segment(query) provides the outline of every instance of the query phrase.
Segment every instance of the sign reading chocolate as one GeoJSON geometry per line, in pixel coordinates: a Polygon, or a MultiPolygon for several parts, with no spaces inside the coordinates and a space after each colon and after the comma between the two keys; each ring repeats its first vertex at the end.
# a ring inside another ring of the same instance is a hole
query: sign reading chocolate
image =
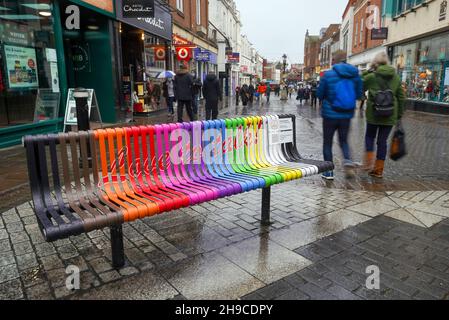
{"type": "Polygon", "coordinates": [[[122,6],[123,16],[125,18],[154,18],[155,10],[155,4],[154,0],[123,0],[122,6]]]}
{"type": "Polygon", "coordinates": [[[133,1],[127,0],[115,0],[116,10],[116,16],[117,20],[124,22],[135,27],[146,31],[152,34],[163,38],[170,41],[172,37],[172,17],[168,8],[153,0],[151,0],[152,4],[153,12],[151,16],[149,14],[148,8],[152,6],[148,5],[149,1],[137,0],[133,1]],[[138,5],[142,4],[142,7],[138,6],[132,7],[125,7],[129,6],[131,2],[138,5]],[[126,14],[136,14],[131,17],[126,14]],[[141,7],[143,11],[139,11],[141,7]],[[138,11],[131,11],[136,10],[138,11]]]}

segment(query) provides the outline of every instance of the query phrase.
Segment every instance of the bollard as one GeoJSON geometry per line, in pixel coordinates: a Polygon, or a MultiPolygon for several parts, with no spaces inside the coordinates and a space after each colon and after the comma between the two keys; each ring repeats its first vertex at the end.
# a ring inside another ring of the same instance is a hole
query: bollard
{"type": "MultiPolygon", "coordinates": [[[[89,107],[88,102],[89,94],[88,90],[81,88],[77,88],[74,92],[74,98],[76,102],[76,107],[77,121],[78,131],[86,131],[90,130],[90,122],[89,107]]],[[[90,145],[87,145],[87,152],[88,158],[89,168],[92,168],[92,159],[91,154],[90,145]]],[[[80,168],[82,168],[82,162],[80,158],[80,168]]]]}

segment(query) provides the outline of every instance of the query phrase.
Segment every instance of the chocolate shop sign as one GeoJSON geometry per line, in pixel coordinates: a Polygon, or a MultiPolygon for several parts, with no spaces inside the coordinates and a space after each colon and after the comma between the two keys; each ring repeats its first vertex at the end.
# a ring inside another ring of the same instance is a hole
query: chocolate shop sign
{"type": "Polygon", "coordinates": [[[154,18],[154,0],[123,0],[122,6],[123,16],[125,18],[154,18]]]}
{"type": "Polygon", "coordinates": [[[135,27],[146,31],[152,34],[163,38],[167,40],[171,40],[172,34],[172,18],[169,11],[153,0],[116,0],[116,12],[117,20],[119,20],[135,27]]]}

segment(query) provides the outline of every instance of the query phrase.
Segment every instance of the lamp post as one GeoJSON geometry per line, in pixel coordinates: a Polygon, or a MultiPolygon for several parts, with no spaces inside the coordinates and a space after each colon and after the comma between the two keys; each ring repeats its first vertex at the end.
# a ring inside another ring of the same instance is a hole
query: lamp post
{"type": "Polygon", "coordinates": [[[285,54],[282,56],[283,60],[283,80],[285,77],[286,73],[287,59],[287,55],[285,54]]]}

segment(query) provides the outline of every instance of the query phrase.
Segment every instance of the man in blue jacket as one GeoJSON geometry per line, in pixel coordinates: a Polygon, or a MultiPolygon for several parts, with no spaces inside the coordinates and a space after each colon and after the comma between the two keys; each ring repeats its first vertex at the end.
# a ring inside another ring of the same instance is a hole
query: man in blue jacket
{"type": "MultiPolygon", "coordinates": [[[[318,98],[323,101],[321,113],[323,118],[323,150],[324,160],[333,162],[333,153],[332,149],[335,132],[338,131],[339,141],[344,157],[344,165],[347,179],[354,175],[354,164],[351,157],[350,147],[348,141],[351,121],[355,113],[357,100],[361,100],[363,93],[363,83],[357,68],[344,62],[344,57],[337,57],[339,63],[333,66],[332,70],[326,72],[321,79],[317,94],[318,98]]],[[[323,174],[322,177],[327,180],[334,180],[334,173],[331,171],[323,174]]]]}

